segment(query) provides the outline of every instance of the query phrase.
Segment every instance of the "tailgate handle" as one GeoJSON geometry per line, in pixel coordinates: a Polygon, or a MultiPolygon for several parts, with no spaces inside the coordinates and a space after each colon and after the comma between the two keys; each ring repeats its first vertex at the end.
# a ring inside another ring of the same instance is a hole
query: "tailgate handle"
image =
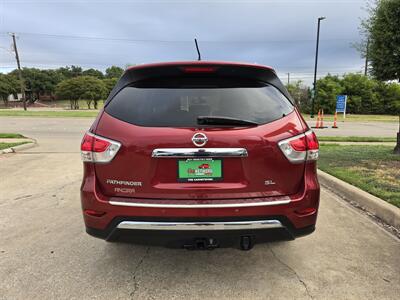
{"type": "Polygon", "coordinates": [[[152,157],[159,158],[174,158],[197,157],[247,157],[249,152],[244,148],[160,148],[158,149],[154,149],[152,153],[152,157]]]}

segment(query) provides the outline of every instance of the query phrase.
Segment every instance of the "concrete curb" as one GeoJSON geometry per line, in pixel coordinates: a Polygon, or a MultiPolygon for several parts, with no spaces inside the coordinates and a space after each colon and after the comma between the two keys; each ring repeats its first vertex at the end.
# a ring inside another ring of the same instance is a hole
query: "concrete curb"
{"type": "Polygon", "coordinates": [[[318,170],[318,175],[320,184],[327,188],[331,191],[350,202],[356,202],[359,206],[363,208],[388,224],[400,230],[400,209],[388,203],[383,200],[368,193],[358,188],[339,179],[320,170],[318,170]]]}
{"type": "Polygon", "coordinates": [[[1,150],[0,151],[0,155],[2,154],[15,153],[24,150],[32,148],[36,146],[37,145],[37,141],[33,139],[30,139],[30,142],[29,142],[25,144],[20,145],[9,148],[8,148],[1,150]]]}

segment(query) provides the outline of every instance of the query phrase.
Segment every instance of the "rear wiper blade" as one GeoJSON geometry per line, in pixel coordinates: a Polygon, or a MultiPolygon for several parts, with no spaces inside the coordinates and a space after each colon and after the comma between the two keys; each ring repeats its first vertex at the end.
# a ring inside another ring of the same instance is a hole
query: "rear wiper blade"
{"type": "Polygon", "coordinates": [[[197,119],[197,123],[200,125],[232,125],[253,126],[258,126],[259,124],[255,122],[247,120],[244,120],[235,118],[220,116],[198,116],[197,119]]]}

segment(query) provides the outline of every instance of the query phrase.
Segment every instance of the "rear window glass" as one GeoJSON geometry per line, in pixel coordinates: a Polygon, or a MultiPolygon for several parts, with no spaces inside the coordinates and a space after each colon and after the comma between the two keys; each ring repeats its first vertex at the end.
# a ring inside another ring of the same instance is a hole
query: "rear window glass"
{"type": "Polygon", "coordinates": [[[196,86],[195,83],[186,82],[179,84],[174,85],[162,83],[154,84],[137,84],[133,86],[127,86],[118,93],[105,108],[106,112],[116,118],[132,124],[149,127],[199,127],[197,118],[201,116],[226,117],[254,122],[261,125],[281,118],[293,110],[293,106],[287,98],[278,90],[274,86],[257,83],[234,84],[228,83],[210,85],[206,83],[196,86]]]}

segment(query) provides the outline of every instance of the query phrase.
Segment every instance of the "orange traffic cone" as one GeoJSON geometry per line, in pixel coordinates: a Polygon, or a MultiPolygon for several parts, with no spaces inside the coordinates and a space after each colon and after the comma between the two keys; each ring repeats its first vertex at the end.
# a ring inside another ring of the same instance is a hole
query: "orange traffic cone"
{"type": "Polygon", "coordinates": [[[316,125],[314,128],[318,128],[316,129],[320,128],[320,111],[319,109],[318,113],[316,125]]]}
{"type": "Polygon", "coordinates": [[[334,123],[332,127],[333,128],[338,128],[337,125],[337,113],[335,110],[334,119],[334,123]]]}
{"type": "Polygon", "coordinates": [[[321,118],[320,127],[319,128],[323,129],[324,127],[323,123],[324,113],[323,108],[321,114],[321,118]]]}

